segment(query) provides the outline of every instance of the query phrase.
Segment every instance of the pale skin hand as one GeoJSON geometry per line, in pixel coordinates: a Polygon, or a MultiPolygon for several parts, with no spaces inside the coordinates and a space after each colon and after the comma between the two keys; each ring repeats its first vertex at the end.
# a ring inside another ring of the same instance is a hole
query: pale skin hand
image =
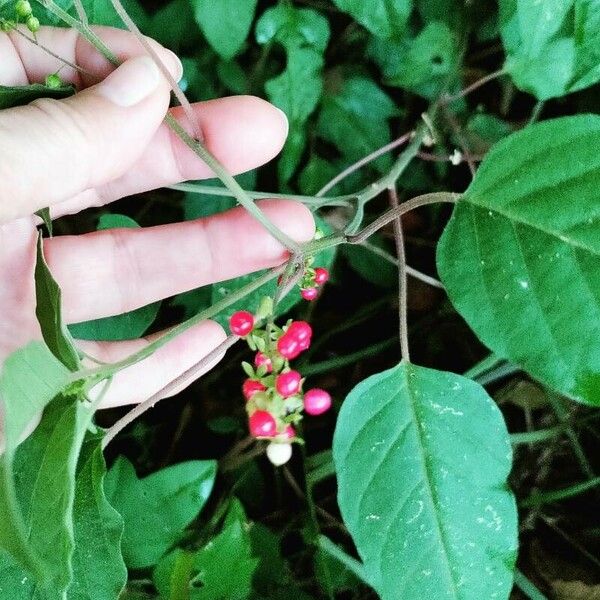
{"type": "MultiPolygon", "coordinates": [[[[10,353],[40,336],[35,314],[33,271],[35,266],[36,210],[49,205],[54,217],[105,204],[125,196],[186,180],[211,177],[210,171],[162,123],[169,101],[169,86],[145,61],[128,61],[116,70],[72,30],[44,28],[36,35],[41,44],[92,74],[93,78],[64,67],[59,76],[85,90],[66,100],[40,100],[28,106],[0,111],[0,365],[10,353]]],[[[60,236],[46,241],[45,252],[51,270],[62,289],[65,321],[71,323],[118,314],[183,291],[282,263],[288,253],[240,207],[227,213],[207,219],[136,230],[112,230],[77,236],[60,236]]],[[[287,122],[283,114],[266,102],[253,97],[232,97],[198,104],[194,106],[207,146],[233,174],[257,167],[274,157],[280,150],[287,134],[287,122]]],[[[196,326],[142,362],[118,374],[103,402],[106,407],[143,401],[206,355],[225,338],[225,332],[215,322],[207,321],[196,326]]],[[[12,86],[44,81],[45,76],[61,67],[61,63],[16,34],[0,34],[0,84],[12,86]]],[[[307,208],[292,201],[264,201],[261,206],[270,219],[297,242],[309,241],[314,234],[314,222],[307,208]]],[[[98,27],[97,32],[122,61],[144,54],[139,42],[127,32],[98,27]]],[[[101,360],[113,363],[139,349],[148,339],[128,342],[80,344],[83,350],[101,360]]],[[[158,52],[177,79],[181,75],[179,62],[172,54],[157,45],[158,52]]],[[[185,126],[181,110],[173,111],[185,126]]]]}

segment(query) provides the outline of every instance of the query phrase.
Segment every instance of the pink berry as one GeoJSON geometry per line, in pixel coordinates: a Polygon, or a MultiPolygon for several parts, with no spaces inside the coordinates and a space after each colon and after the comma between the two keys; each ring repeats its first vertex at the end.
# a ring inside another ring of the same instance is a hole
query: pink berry
{"type": "Polygon", "coordinates": [[[263,353],[259,351],[255,356],[254,363],[256,367],[266,366],[266,372],[268,373],[272,372],[272,362],[270,358],[263,353]]]}
{"type": "Polygon", "coordinates": [[[251,379],[246,379],[243,384],[242,389],[244,396],[248,400],[255,394],[259,392],[265,391],[267,388],[259,381],[251,379]]]}
{"type": "Polygon", "coordinates": [[[249,311],[236,311],[230,318],[229,323],[231,332],[238,336],[243,337],[250,333],[254,326],[254,317],[249,311]]]}
{"type": "Polygon", "coordinates": [[[318,290],[315,288],[305,288],[301,290],[301,295],[304,300],[310,301],[315,300],[318,294],[318,290]]]}
{"type": "Polygon", "coordinates": [[[296,432],[292,425],[288,424],[280,435],[279,437],[280,437],[287,440],[291,440],[295,438],[296,436],[296,432]]]}
{"type": "Polygon", "coordinates": [[[252,436],[257,437],[272,437],[276,435],[277,431],[277,425],[273,416],[267,411],[261,410],[257,410],[249,417],[249,429],[252,436]]]}
{"type": "Polygon", "coordinates": [[[314,280],[317,285],[322,285],[329,280],[329,273],[327,269],[320,267],[315,268],[315,273],[314,280]]]}
{"type": "Polygon", "coordinates": [[[290,333],[286,333],[280,337],[277,343],[277,349],[280,354],[285,358],[289,360],[296,358],[302,351],[301,345],[297,339],[289,334],[290,333]]]}
{"type": "Polygon", "coordinates": [[[293,395],[297,393],[300,387],[301,380],[301,376],[299,372],[292,370],[281,374],[276,379],[275,386],[278,393],[285,398],[293,395]]]}
{"type": "Polygon", "coordinates": [[[327,411],[331,406],[332,402],[331,397],[327,391],[318,388],[314,388],[306,392],[304,396],[304,408],[307,413],[314,416],[319,415],[327,411]]]}
{"type": "Polygon", "coordinates": [[[302,346],[306,345],[307,348],[310,343],[312,335],[312,329],[309,323],[302,321],[296,321],[291,323],[286,333],[288,335],[297,340],[300,344],[302,346]]]}

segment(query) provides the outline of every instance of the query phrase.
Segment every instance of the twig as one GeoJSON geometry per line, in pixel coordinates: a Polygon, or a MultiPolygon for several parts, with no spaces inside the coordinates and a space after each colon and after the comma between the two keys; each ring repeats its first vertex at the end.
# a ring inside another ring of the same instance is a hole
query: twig
{"type": "Polygon", "coordinates": [[[91,73],[79,66],[73,63],[62,57],[54,52],[49,48],[40,43],[37,39],[28,35],[19,28],[19,27],[15,27],[12,31],[38,47],[46,53],[59,61],[65,65],[73,69],[78,72],[86,75],[91,76],[91,73]]]}
{"type": "Polygon", "coordinates": [[[454,95],[448,96],[443,97],[442,100],[446,105],[465,96],[487,83],[498,78],[506,73],[505,69],[500,69],[481,78],[454,95]]]}
{"type": "MultiPolygon", "coordinates": [[[[393,222],[394,233],[398,263],[398,281],[399,289],[398,293],[399,301],[399,335],[402,360],[410,362],[409,346],[408,339],[408,318],[406,257],[404,245],[401,216],[397,216],[393,222]]],[[[395,186],[388,188],[391,208],[395,210],[399,208],[399,200],[395,186]]]]}
{"type": "Polygon", "coordinates": [[[340,182],[347,177],[362,167],[388,152],[404,144],[414,135],[414,130],[405,134],[388,144],[376,150],[345,169],[324,186],[317,192],[316,197],[321,197],[340,182]]]}
{"type": "Polygon", "coordinates": [[[126,427],[145,412],[156,405],[159,401],[183,385],[186,385],[192,381],[213,362],[218,359],[220,355],[225,353],[234,344],[239,340],[238,336],[231,335],[226,339],[203,358],[167,384],[145,401],[139,404],[120,419],[111,427],[107,431],[102,441],[102,449],[104,450],[113,439],[126,427]]]}

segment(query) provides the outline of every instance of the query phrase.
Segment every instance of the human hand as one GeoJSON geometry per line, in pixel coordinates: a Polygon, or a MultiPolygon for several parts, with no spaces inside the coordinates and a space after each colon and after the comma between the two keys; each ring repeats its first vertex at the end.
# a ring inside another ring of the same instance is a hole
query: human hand
{"type": "MultiPolygon", "coordinates": [[[[53,218],[111,202],[119,198],[188,179],[210,178],[211,172],[162,122],[169,105],[170,88],[131,33],[102,27],[94,30],[124,63],[117,70],[71,29],[42,28],[36,36],[41,45],[86,70],[84,75],[71,68],[61,68],[60,77],[83,91],[65,100],[40,99],[27,106],[0,111],[0,365],[12,351],[41,336],[35,315],[34,267],[37,233],[34,212],[49,205],[53,218]]],[[[143,229],[107,230],[79,236],[59,236],[45,241],[45,253],[50,269],[62,289],[64,319],[71,323],[119,314],[183,291],[282,263],[287,251],[240,207],[210,218],[143,229]]],[[[253,97],[231,97],[193,105],[208,147],[233,175],[256,167],[275,157],[288,135],[285,115],[266,102],[253,97]]],[[[117,374],[102,404],[105,407],[144,401],[207,354],[226,337],[222,327],[207,320],[186,332],[145,360],[117,374]]],[[[17,34],[0,34],[0,85],[21,85],[40,81],[64,65],[17,34]]],[[[298,242],[310,240],[315,230],[311,213],[297,202],[261,201],[261,208],[276,225],[298,242]]],[[[150,341],[154,336],[140,340],[110,343],[77,342],[84,351],[102,361],[113,362],[131,354],[150,341]]],[[[174,54],[156,44],[155,48],[176,79],[182,76],[181,64],[174,54]]],[[[185,127],[183,112],[176,108],[171,111],[185,127]]]]}

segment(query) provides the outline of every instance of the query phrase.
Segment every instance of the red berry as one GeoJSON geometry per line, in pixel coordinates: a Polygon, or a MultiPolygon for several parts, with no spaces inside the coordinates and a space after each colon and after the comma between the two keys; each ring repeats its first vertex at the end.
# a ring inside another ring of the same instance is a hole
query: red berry
{"type": "Polygon", "coordinates": [[[303,321],[296,321],[291,323],[286,333],[286,334],[295,339],[299,342],[301,346],[306,345],[307,348],[310,344],[310,340],[312,336],[312,328],[307,322],[303,321]]]}
{"type": "Polygon", "coordinates": [[[275,386],[278,393],[285,398],[293,395],[299,391],[301,380],[301,376],[299,372],[293,370],[280,374],[276,379],[275,386]]]}
{"type": "Polygon", "coordinates": [[[250,379],[246,379],[243,384],[242,389],[244,396],[248,400],[256,393],[264,391],[267,389],[261,382],[256,380],[250,379]]]}
{"type": "Polygon", "coordinates": [[[261,410],[257,410],[249,417],[249,429],[252,436],[257,437],[272,437],[276,435],[277,431],[277,425],[273,416],[267,411],[261,410]]]}
{"type": "Polygon", "coordinates": [[[266,366],[266,372],[268,373],[272,372],[272,362],[270,358],[263,353],[259,351],[255,356],[254,361],[255,366],[257,367],[266,366]]]}
{"type": "Polygon", "coordinates": [[[286,333],[280,337],[277,343],[277,349],[280,354],[285,358],[289,360],[296,358],[302,351],[301,345],[297,339],[288,333],[286,333]]]}
{"type": "Polygon", "coordinates": [[[316,288],[305,288],[301,290],[301,295],[304,300],[311,301],[317,298],[318,292],[316,288]]]}
{"type": "Polygon", "coordinates": [[[317,285],[322,285],[329,280],[329,273],[327,269],[320,267],[315,268],[315,273],[314,280],[317,285]]]}
{"type": "Polygon", "coordinates": [[[254,317],[249,311],[236,311],[230,318],[229,323],[232,333],[238,336],[243,337],[250,333],[254,326],[254,317]]]}
{"type": "Polygon", "coordinates": [[[324,390],[318,388],[314,388],[306,392],[304,396],[304,408],[307,413],[314,416],[319,415],[327,411],[331,406],[332,401],[329,393],[324,390]]]}
{"type": "Polygon", "coordinates": [[[288,424],[285,428],[281,434],[279,434],[279,437],[287,440],[291,440],[295,438],[296,436],[296,432],[292,425],[288,424]]]}

